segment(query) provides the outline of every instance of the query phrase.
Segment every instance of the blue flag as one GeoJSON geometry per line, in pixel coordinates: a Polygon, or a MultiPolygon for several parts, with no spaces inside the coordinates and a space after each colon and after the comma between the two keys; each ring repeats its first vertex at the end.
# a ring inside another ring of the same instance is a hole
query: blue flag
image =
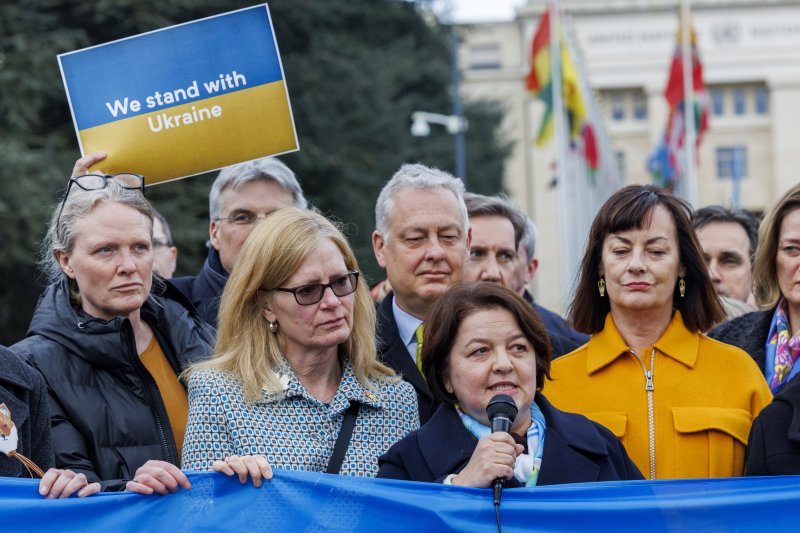
{"type": "MultiPolygon", "coordinates": [[[[491,490],[465,488],[436,484],[346,477],[317,473],[276,470],[274,478],[259,489],[219,474],[189,473],[192,488],[166,496],[144,496],[131,493],[104,493],[82,499],[46,500],[38,496],[36,480],[0,479],[0,515],[8,531],[168,531],[172,533],[203,531],[307,531],[422,532],[427,531],[490,532],[496,530],[491,490]]],[[[591,483],[506,490],[499,509],[503,531],[651,531],[793,531],[800,522],[796,507],[800,498],[800,475],[769,478],[742,478],[591,483]]]]}

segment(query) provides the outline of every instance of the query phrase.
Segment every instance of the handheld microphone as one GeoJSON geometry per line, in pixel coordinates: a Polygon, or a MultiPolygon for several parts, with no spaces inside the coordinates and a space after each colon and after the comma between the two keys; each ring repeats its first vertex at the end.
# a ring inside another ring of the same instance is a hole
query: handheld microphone
{"type": "MultiPolygon", "coordinates": [[[[499,432],[510,432],[512,423],[516,416],[518,411],[517,407],[514,401],[510,396],[503,394],[498,394],[491,398],[487,406],[486,412],[492,428],[492,433],[499,432]]],[[[494,505],[499,506],[504,479],[499,477],[492,483],[494,500],[494,505]]]]}

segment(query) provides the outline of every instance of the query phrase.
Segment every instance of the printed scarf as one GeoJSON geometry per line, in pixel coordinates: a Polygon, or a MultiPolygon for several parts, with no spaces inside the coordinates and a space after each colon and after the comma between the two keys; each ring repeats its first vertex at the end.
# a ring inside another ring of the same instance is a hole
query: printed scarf
{"type": "Polygon", "coordinates": [[[800,369],[800,365],[795,364],[800,354],[800,332],[792,337],[790,333],[786,299],[781,298],[773,317],[766,347],[766,360],[765,364],[766,378],[773,393],[777,393],[800,369]]]}

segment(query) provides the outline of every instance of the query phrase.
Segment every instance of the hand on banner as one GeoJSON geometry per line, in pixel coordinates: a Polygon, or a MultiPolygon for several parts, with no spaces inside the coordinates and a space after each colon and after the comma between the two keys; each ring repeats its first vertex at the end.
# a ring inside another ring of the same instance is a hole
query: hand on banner
{"type": "Polygon", "coordinates": [[[126,490],[142,494],[151,494],[154,492],[164,495],[175,492],[181,487],[186,489],[190,489],[191,485],[185,474],[176,466],[165,461],[155,460],[149,460],[135,472],[134,479],[126,483],[126,490]]]}
{"type": "MultiPolygon", "coordinates": [[[[77,160],[72,171],[71,177],[76,177],[90,173],[90,167],[95,164],[105,159],[107,155],[105,152],[98,151],[87,154],[77,160]]],[[[97,170],[95,172],[103,173],[97,170]]]]}
{"type": "Polygon", "coordinates": [[[516,456],[524,451],[524,447],[514,442],[513,438],[508,433],[497,432],[485,436],[480,439],[466,467],[455,477],[451,481],[452,485],[457,485],[484,488],[489,487],[495,479],[503,478],[508,479],[513,476],[516,456]]]}
{"type": "Polygon", "coordinates": [[[70,470],[63,470],[54,468],[50,468],[45,474],[41,480],[39,486],[39,494],[49,499],[58,498],[67,498],[73,495],[77,490],[77,497],[83,497],[88,496],[96,493],[100,491],[101,487],[99,483],[89,483],[85,475],[81,473],[76,473],[70,470]]]}
{"type": "Polygon", "coordinates": [[[273,474],[268,461],[263,455],[245,455],[241,456],[233,455],[222,461],[215,461],[212,466],[212,471],[223,473],[228,476],[238,475],[239,481],[243,484],[247,482],[248,476],[252,478],[254,487],[260,487],[263,480],[268,480],[272,478],[273,474]]]}

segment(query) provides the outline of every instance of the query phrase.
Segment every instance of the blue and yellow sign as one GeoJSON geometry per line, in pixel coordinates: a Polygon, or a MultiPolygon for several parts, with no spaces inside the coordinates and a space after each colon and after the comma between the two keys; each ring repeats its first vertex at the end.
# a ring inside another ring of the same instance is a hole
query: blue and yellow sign
{"type": "Polygon", "coordinates": [[[149,184],[190,176],[240,162],[297,150],[298,146],[286,84],[268,9],[265,4],[151,32],[58,56],[82,154],[104,150],[109,156],[100,164],[105,172],[133,172],[143,174],[149,184]]]}

